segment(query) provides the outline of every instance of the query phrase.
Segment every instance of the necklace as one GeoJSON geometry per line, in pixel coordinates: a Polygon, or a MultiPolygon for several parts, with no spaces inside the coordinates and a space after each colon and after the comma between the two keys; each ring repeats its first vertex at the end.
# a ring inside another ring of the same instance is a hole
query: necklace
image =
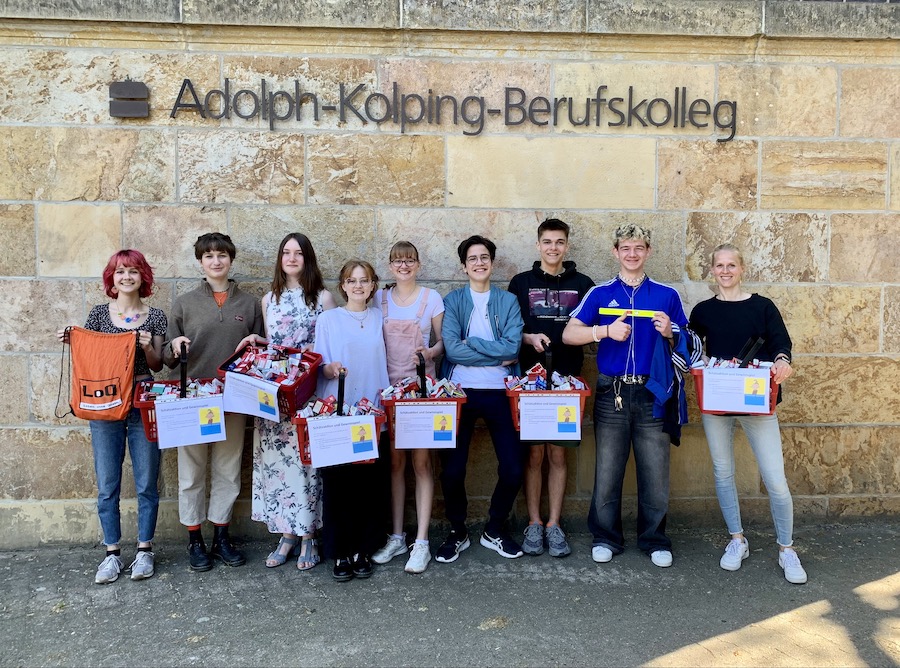
{"type": "Polygon", "coordinates": [[[640,277],[635,279],[630,279],[626,278],[619,273],[618,277],[621,281],[627,285],[632,286],[638,286],[642,284],[646,277],[646,273],[642,273],[640,277]]]}
{"type": "Polygon", "coordinates": [[[406,306],[412,302],[418,293],[418,286],[411,292],[409,296],[401,299],[399,292],[395,286],[391,291],[393,300],[398,306],[406,306]]]}
{"type": "Polygon", "coordinates": [[[344,306],[344,309],[353,319],[359,323],[361,329],[365,328],[364,327],[364,323],[368,316],[369,312],[368,307],[364,312],[362,318],[358,318],[355,314],[344,306]]]}

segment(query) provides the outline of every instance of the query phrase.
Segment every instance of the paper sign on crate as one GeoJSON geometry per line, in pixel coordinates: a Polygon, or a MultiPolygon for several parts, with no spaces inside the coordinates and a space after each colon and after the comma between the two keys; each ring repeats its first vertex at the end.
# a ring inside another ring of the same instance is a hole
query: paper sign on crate
{"type": "Polygon", "coordinates": [[[431,400],[419,402],[398,402],[395,407],[394,427],[395,431],[395,448],[400,449],[429,448],[456,448],[457,428],[457,404],[451,401],[441,402],[431,400]]]}
{"type": "Polygon", "coordinates": [[[520,424],[520,431],[522,440],[566,440],[581,441],[581,408],[579,395],[554,393],[529,393],[523,392],[519,398],[520,424]]]}
{"type": "Polygon", "coordinates": [[[771,397],[770,390],[771,371],[767,368],[752,369],[730,368],[714,368],[703,369],[703,393],[702,404],[704,411],[714,411],[757,414],[769,414],[771,397]]]}
{"type": "Polygon", "coordinates": [[[158,445],[160,449],[224,441],[226,437],[223,400],[221,395],[180,399],[169,401],[157,401],[154,407],[156,419],[158,445]]]}
{"type": "Polygon", "coordinates": [[[250,415],[277,422],[281,419],[277,397],[279,385],[271,382],[234,372],[227,372],[225,376],[224,403],[226,411],[250,415]]]}
{"type": "Polygon", "coordinates": [[[308,420],[307,425],[312,465],[317,468],[334,465],[374,459],[378,457],[378,433],[373,415],[363,416],[329,417],[308,420]]]}

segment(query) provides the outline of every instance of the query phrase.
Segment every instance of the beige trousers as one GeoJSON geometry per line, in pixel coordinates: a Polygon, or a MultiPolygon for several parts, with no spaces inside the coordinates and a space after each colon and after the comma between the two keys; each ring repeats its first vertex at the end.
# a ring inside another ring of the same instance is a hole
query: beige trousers
{"type": "Polygon", "coordinates": [[[234,503],[240,491],[240,472],[247,415],[234,413],[225,413],[226,440],[215,443],[178,447],[179,514],[180,522],[186,526],[200,525],[205,519],[217,524],[230,523],[234,503]],[[210,468],[210,484],[208,513],[206,503],[206,471],[208,461],[210,468]]]}

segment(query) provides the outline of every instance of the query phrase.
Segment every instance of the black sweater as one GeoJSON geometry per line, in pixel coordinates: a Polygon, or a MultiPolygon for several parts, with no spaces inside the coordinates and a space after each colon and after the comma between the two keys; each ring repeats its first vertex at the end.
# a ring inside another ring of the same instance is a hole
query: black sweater
{"type": "MultiPolygon", "coordinates": [[[[508,290],[517,297],[525,324],[524,333],[544,333],[550,338],[553,363],[553,369],[565,375],[580,375],[583,362],[583,346],[571,346],[562,344],[562,334],[571,313],[594,284],[590,278],[576,270],[575,261],[564,261],[563,272],[558,275],[547,274],[541,268],[540,261],[535,261],[532,270],[518,274],[511,280],[508,290]]],[[[523,373],[537,362],[545,363],[544,355],[537,353],[531,345],[522,345],[519,358],[523,373]]]]}

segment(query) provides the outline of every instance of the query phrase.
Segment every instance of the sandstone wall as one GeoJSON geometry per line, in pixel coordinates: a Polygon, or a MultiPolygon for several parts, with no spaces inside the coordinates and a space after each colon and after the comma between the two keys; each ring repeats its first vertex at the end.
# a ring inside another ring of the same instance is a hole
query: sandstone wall
{"type": "MultiPolygon", "coordinates": [[[[294,3],[296,15],[269,17],[254,2],[237,14],[234,3],[96,1],[67,14],[62,3],[8,3],[0,29],[0,327],[0,462],[0,548],[98,538],[89,434],[81,421],[55,418],[61,355],[52,333],[63,324],[82,323],[91,305],[104,300],[98,274],[109,255],[120,247],[138,247],[149,257],[160,281],[151,302],[164,310],[200,276],[189,246],[199,233],[226,230],[238,244],[237,277],[259,295],[264,292],[279,239],[288,231],[302,230],[313,239],[331,287],[342,260],[354,255],[372,260],[384,277],[390,243],[408,237],[424,252],[423,281],[445,293],[464,281],[453,251],[458,241],[471,233],[485,233],[499,244],[496,281],[503,283],[534,260],[534,227],[550,214],[573,224],[572,258],[597,281],[615,273],[610,234],[620,221],[640,222],[655,231],[650,273],[680,289],[687,308],[710,295],[708,251],[729,239],[746,249],[751,287],[779,303],[794,339],[796,373],[780,411],[788,470],[799,520],[900,512],[900,276],[896,268],[900,222],[900,58],[895,3],[750,2],[664,3],[617,0],[540,3],[439,3],[375,3],[363,14],[356,3],[294,3]],[[334,102],[341,83],[392,97],[394,82],[402,92],[484,97],[501,108],[507,86],[550,98],[572,96],[581,106],[605,84],[608,92],[674,101],[681,86],[692,99],[737,102],[735,137],[717,127],[610,126],[607,107],[602,125],[576,126],[560,110],[560,123],[508,125],[489,113],[479,134],[473,124],[364,122],[350,112],[281,121],[203,118],[191,109],[170,114],[186,77],[201,95],[226,84],[258,91],[261,78],[276,89],[310,91],[334,102]],[[117,119],[109,115],[108,85],[130,77],[151,90],[149,119],[117,119]]],[[[710,465],[696,409],[672,465],[672,521],[719,523],[710,465]]],[[[581,531],[593,481],[592,431],[588,426],[583,447],[571,451],[567,522],[581,531]]],[[[755,524],[768,525],[768,504],[748,446],[738,437],[739,486],[746,515],[755,524]]],[[[474,450],[469,482],[473,517],[481,517],[492,487],[493,456],[482,434],[474,450]]],[[[175,459],[166,452],[160,536],[177,534],[175,459]]],[[[246,499],[237,513],[249,530],[246,499]]]]}

